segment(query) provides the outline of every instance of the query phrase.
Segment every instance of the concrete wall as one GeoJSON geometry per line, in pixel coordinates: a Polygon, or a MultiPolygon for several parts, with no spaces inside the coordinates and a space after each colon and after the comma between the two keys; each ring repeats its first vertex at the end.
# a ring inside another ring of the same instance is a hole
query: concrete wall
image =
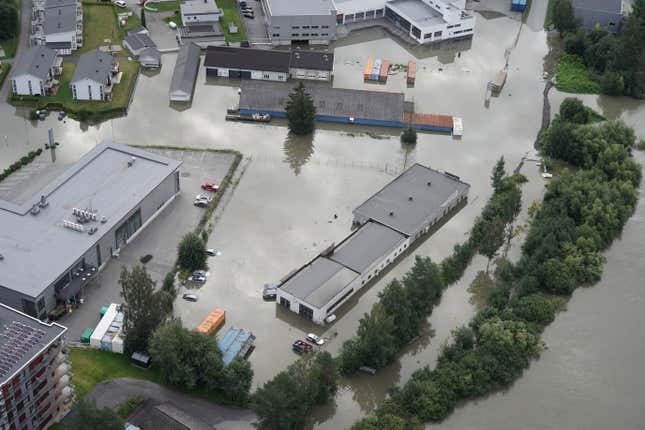
{"type": "Polygon", "coordinates": [[[89,100],[98,101],[103,100],[102,95],[101,97],[103,85],[95,81],[87,79],[84,79],[71,84],[72,89],[73,97],[78,100],[89,100]]]}
{"type": "Polygon", "coordinates": [[[44,95],[44,83],[42,80],[31,75],[20,75],[11,80],[12,90],[14,94],[21,95],[44,95]],[[31,84],[31,90],[29,85],[31,84]]]}
{"type": "Polygon", "coordinates": [[[328,15],[304,15],[282,16],[267,16],[267,32],[271,40],[272,44],[277,45],[291,44],[292,40],[300,41],[305,40],[312,44],[329,44],[330,41],[335,39],[336,31],[336,15],[334,11],[328,15]]]}

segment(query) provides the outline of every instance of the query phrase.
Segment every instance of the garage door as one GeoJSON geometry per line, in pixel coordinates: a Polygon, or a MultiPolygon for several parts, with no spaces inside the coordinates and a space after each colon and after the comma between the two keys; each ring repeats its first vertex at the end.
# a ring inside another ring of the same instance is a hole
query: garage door
{"type": "Polygon", "coordinates": [[[241,76],[241,72],[238,70],[229,70],[229,78],[240,78],[241,76]]]}
{"type": "Polygon", "coordinates": [[[218,73],[218,69],[214,68],[207,68],[206,70],[207,76],[216,77],[217,77],[218,73]]]}
{"type": "Polygon", "coordinates": [[[241,78],[251,79],[251,71],[241,71],[241,78]]]}

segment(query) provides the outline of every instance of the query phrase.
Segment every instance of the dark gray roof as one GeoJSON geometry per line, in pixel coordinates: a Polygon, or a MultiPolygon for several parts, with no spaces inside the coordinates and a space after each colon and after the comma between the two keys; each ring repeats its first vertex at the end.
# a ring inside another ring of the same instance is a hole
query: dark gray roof
{"type": "Polygon", "coordinates": [[[333,70],[334,61],[334,57],[333,53],[329,52],[301,51],[292,51],[291,58],[290,67],[293,68],[309,69],[314,70],[325,70],[329,71],[333,70]]]}
{"type": "Polygon", "coordinates": [[[59,42],[46,42],[46,46],[52,49],[71,49],[71,41],[63,41],[59,42]]]}
{"type": "Polygon", "coordinates": [[[66,328],[56,323],[47,324],[5,305],[0,303],[0,387],[11,380],[19,370],[25,366],[65,332],[66,328]]]}
{"type": "Polygon", "coordinates": [[[93,148],[69,169],[20,205],[0,199],[0,252],[4,258],[0,263],[0,285],[31,297],[38,297],[45,289],[74,264],[129,213],[137,207],[143,199],[180,166],[180,162],[135,148],[114,144],[108,141],[93,148]],[[90,207],[97,211],[99,217],[106,216],[107,222],[99,225],[96,234],[90,235],[73,231],[63,227],[63,220],[73,220],[72,208],[84,209],[90,207]],[[36,216],[29,213],[32,206],[40,200],[42,194],[50,204],[36,216]],[[127,163],[133,155],[137,159],[133,167],[128,168],[127,163]]]}
{"type": "Polygon", "coordinates": [[[173,93],[180,93],[187,96],[192,94],[198,72],[201,50],[199,46],[191,42],[182,46],[177,56],[176,63],[171,82],[170,90],[171,98],[173,93]]]}
{"type": "Polygon", "coordinates": [[[333,10],[335,15],[335,7],[332,0],[299,0],[295,1],[291,0],[267,0],[266,4],[270,15],[275,16],[307,16],[330,15],[333,10]]]}
{"type": "Polygon", "coordinates": [[[42,46],[36,46],[28,49],[19,57],[15,65],[13,66],[11,76],[16,77],[21,75],[28,74],[43,80],[47,79],[50,70],[56,57],[56,52],[52,49],[42,46]]]}
{"type": "Polygon", "coordinates": [[[155,48],[145,48],[139,55],[139,60],[142,61],[147,61],[154,60],[158,62],[160,62],[161,58],[161,55],[159,51],[155,48]]]}
{"type": "Polygon", "coordinates": [[[428,219],[441,217],[445,208],[461,193],[467,192],[470,186],[453,176],[429,168],[419,164],[415,164],[408,169],[367,200],[353,211],[355,216],[361,216],[371,219],[407,235],[411,235],[417,232],[428,219]]]}
{"type": "Polygon", "coordinates": [[[76,6],[77,4],[77,0],[46,0],[44,6],[45,9],[51,8],[55,8],[69,6],[76,6]]]}
{"type": "MultiPolygon", "coordinates": [[[[397,92],[359,90],[312,86],[306,89],[314,100],[318,115],[328,115],[342,117],[350,117],[399,122],[403,120],[403,109],[404,97],[403,93],[397,92]]],[[[264,111],[272,111],[283,112],[289,94],[296,85],[292,83],[265,82],[254,80],[243,80],[241,83],[240,108],[264,111]]]]}
{"type": "Polygon", "coordinates": [[[240,48],[216,46],[208,46],[204,63],[206,67],[220,67],[225,68],[280,72],[289,73],[290,53],[286,51],[277,51],[260,49],[240,48]]]}
{"type": "Polygon", "coordinates": [[[389,255],[393,251],[406,240],[406,236],[390,228],[374,222],[368,222],[357,230],[334,249],[332,254],[326,256],[330,259],[361,274],[370,266],[385,255],[389,255]]]}
{"type": "Polygon", "coordinates": [[[113,65],[116,60],[110,55],[97,50],[95,50],[82,54],[79,58],[70,83],[74,83],[84,79],[88,79],[105,84],[106,84],[113,65]]]}
{"type": "Polygon", "coordinates": [[[77,23],[76,18],[76,12],[77,8],[75,4],[58,7],[54,7],[45,9],[45,14],[43,31],[45,35],[76,31],[76,27],[77,23]]]}
{"type": "Polygon", "coordinates": [[[320,308],[325,305],[344,288],[360,275],[358,273],[324,257],[318,257],[310,263],[302,268],[294,275],[281,285],[281,288],[303,301],[315,307],[320,308]]]}
{"type": "Polygon", "coordinates": [[[622,10],[622,0],[573,0],[572,3],[574,9],[585,9],[592,10],[598,12],[604,12],[620,14],[622,10]]]}
{"type": "Polygon", "coordinates": [[[137,33],[127,36],[123,41],[128,44],[129,48],[132,52],[134,54],[142,49],[150,47],[156,48],[156,45],[152,39],[148,35],[144,33],[137,33]]]}
{"type": "Polygon", "coordinates": [[[127,31],[127,35],[129,36],[130,35],[143,33],[144,34],[148,34],[148,30],[143,26],[142,25],[138,25],[127,31]]]}

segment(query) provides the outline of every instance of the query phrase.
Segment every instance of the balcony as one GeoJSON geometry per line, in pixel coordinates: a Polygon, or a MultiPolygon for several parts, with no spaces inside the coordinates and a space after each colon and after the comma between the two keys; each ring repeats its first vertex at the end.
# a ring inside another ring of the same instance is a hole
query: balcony
{"type": "Polygon", "coordinates": [[[56,296],[58,300],[66,301],[81,292],[86,285],[95,278],[98,269],[94,266],[89,265],[85,265],[72,271],[70,281],[65,285],[56,289],[56,296]]]}

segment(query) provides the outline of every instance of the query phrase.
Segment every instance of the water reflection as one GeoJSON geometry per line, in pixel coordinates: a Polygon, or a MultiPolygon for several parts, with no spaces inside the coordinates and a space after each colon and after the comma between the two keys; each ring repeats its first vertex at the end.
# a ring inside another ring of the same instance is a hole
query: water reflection
{"type": "Polygon", "coordinates": [[[301,136],[290,133],[286,135],[283,148],[285,157],[284,161],[289,164],[296,176],[297,176],[301,173],[301,169],[310,159],[314,153],[314,142],[315,132],[309,135],[301,136]]]}

